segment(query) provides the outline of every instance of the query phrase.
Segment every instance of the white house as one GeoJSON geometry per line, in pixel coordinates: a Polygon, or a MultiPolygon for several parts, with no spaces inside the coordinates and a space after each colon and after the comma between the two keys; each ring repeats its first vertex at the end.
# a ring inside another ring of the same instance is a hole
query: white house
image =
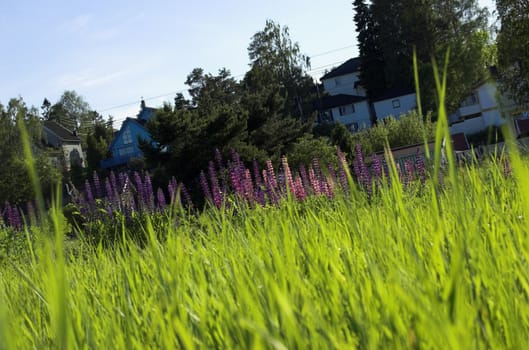
{"type": "Polygon", "coordinates": [[[413,110],[416,109],[417,105],[416,93],[412,90],[404,90],[395,90],[389,91],[382,96],[372,101],[373,107],[377,120],[382,120],[387,117],[392,116],[399,120],[401,115],[413,110]]]}
{"type": "Polygon", "coordinates": [[[51,156],[52,160],[57,166],[61,166],[61,162],[64,161],[63,165],[66,170],[70,170],[72,165],[76,164],[81,166],[85,166],[85,157],[81,145],[81,141],[76,132],[74,131],[70,131],[60,124],[53,121],[43,121],[43,130],[42,139],[45,144],[59,151],[56,156],[51,156]]]}
{"type": "Polygon", "coordinates": [[[515,111],[517,107],[515,103],[499,92],[496,81],[492,79],[481,81],[474,89],[461,103],[460,107],[456,112],[449,116],[450,130],[451,133],[464,133],[468,135],[474,134],[493,126],[499,127],[511,120],[512,115],[515,111]]]}
{"type": "Polygon", "coordinates": [[[320,122],[339,122],[345,125],[351,132],[355,132],[367,128],[371,127],[370,110],[369,102],[367,97],[342,94],[325,96],[321,99],[320,112],[320,122]]]}
{"type": "Polygon", "coordinates": [[[349,60],[329,72],[320,78],[325,91],[328,95],[321,98],[320,105],[318,106],[320,122],[339,122],[345,124],[351,132],[355,132],[372,126],[373,121],[383,119],[391,115],[397,118],[402,114],[407,112],[416,108],[416,96],[414,92],[409,90],[393,90],[388,92],[376,100],[369,100],[365,90],[360,82],[360,67],[361,61],[359,57],[349,59],[349,60]]]}
{"type": "Polygon", "coordinates": [[[360,84],[360,64],[361,62],[359,57],[350,59],[344,63],[329,72],[322,77],[320,79],[323,84],[325,91],[330,95],[337,95],[341,94],[361,96],[366,96],[366,92],[360,84]]]}

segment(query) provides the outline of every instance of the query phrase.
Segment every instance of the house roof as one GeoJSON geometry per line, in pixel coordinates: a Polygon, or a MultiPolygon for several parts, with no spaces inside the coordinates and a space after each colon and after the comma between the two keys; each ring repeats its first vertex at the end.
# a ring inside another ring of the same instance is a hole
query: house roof
{"type": "Polygon", "coordinates": [[[367,100],[367,97],[352,95],[340,94],[335,95],[325,96],[321,99],[320,109],[324,110],[336,107],[347,105],[367,100]]]}
{"type": "Polygon", "coordinates": [[[120,128],[114,136],[113,139],[108,148],[108,150],[112,150],[117,140],[120,138],[126,124],[133,123],[138,125],[145,130],[145,126],[146,122],[145,120],[128,117],[122,122],[122,124],[120,128]]]}
{"type": "Polygon", "coordinates": [[[357,72],[361,69],[360,68],[361,61],[360,57],[356,57],[348,60],[339,66],[333,69],[322,77],[321,80],[332,78],[339,76],[340,76],[357,72]]]}
{"type": "Polygon", "coordinates": [[[74,133],[58,123],[54,121],[44,121],[43,124],[44,128],[48,130],[54,134],[63,141],[75,142],[79,142],[81,141],[79,137],[74,134],[74,133]]]}
{"type": "Polygon", "coordinates": [[[395,88],[397,89],[392,89],[388,90],[383,94],[373,99],[372,100],[373,103],[395,98],[407,95],[414,94],[415,90],[411,88],[395,88]]]}

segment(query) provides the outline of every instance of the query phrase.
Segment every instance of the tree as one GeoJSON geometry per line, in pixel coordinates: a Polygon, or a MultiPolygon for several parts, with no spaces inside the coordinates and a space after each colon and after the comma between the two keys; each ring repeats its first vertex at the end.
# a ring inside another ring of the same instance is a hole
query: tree
{"type": "Polygon", "coordinates": [[[0,200],[2,203],[7,201],[13,204],[22,204],[35,198],[35,193],[32,187],[28,172],[25,165],[26,164],[23,151],[21,137],[17,123],[24,123],[26,127],[30,141],[33,146],[36,168],[44,194],[49,196],[52,192],[52,187],[56,185],[60,179],[60,175],[57,169],[51,165],[44,151],[40,148],[41,142],[41,127],[38,110],[35,108],[28,108],[22,98],[11,99],[6,107],[0,104],[0,161],[2,165],[0,172],[0,200]]]}
{"type": "Polygon", "coordinates": [[[432,71],[432,60],[436,61],[442,69],[445,55],[450,49],[450,59],[447,74],[447,89],[446,104],[449,111],[455,110],[464,96],[468,94],[476,83],[484,77],[486,65],[488,38],[483,34],[487,32],[487,10],[479,7],[476,0],[457,0],[453,1],[435,0],[373,0],[369,7],[362,1],[356,0],[354,4],[356,13],[355,20],[359,29],[358,36],[361,54],[365,55],[377,48],[374,54],[383,65],[386,89],[403,89],[413,87],[413,76],[412,63],[414,49],[417,53],[421,90],[421,98],[424,104],[424,110],[436,110],[437,94],[432,71]]]}
{"type": "Polygon", "coordinates": [[[355,13],[354,16],[356,27],[358,46],[361,61],[360,68],[360,80],[370,98],[375,98],[383,94],[386,89],[386,85],[384,57],[381,51],[379,33],[379,29],[373,19],[373,15],[371,10],[364,0],[355,0],[353,3],[355,13]]]}
{"type": "Polygon", "coordinates": [[[91,111],[92,119],[92,128],[89,132],[86,139],[87,143],[86,151],[87,169],[86,173],[91,174],[95,171],[100,170],[100,160],[107,158],[107,151],[113,137],[113,121],[112,117],[105,121],[101,115],[95,111],[91,111]]]}
{"type": "Polygon", "coordinates": [[[52,105],[45,117],[48,120],[53,120],[62,125],[69,130],[73,131],[77,130],[82,142],[83,147],[87,147],[87,135],[91,132],[93,125],[93,114],[88,103],[83,98],[74,91],[65,91],[56,103],[52,105]]]}
{"type": "Polygon", "coordinates": [[[525,0],[496,0],[496,5],[500,27],[497,38],[498,62],[500,73],[502,89],[510,94],[516,102],[522,105],[529,105],[529,1],[525,0]]]}

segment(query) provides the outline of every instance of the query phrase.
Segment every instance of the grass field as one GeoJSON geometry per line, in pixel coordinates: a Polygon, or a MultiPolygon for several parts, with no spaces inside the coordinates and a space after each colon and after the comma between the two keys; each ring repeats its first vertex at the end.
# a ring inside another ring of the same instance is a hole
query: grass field
{"type": "Polygon", "coordinates": [[[90,348],[97,349],[194,348],[317,349],[434,348],[438,349],[529,348],[529,298],[528,191],[527,167],[513,157],[513,175],[506,175],[501,162],[491,161],[480,167],[470,167],[458,169],[454,182],[447,178],[442,188],[429,181],[424,185],[384,187],[370,198],[365,192],[353,190],[351,195],[330,200],[314,197],[303,203],[287,200],[278,207],[235,208],[225,211],[209,208],[197,217],[175,212],[145,228],[149,240],[143,248],[127,241],[110,248],[89,246],[79,242],[63,241],[63,222],[56,220],[18,260],[4,257],[0,267],[0,348],[90,348]]]}

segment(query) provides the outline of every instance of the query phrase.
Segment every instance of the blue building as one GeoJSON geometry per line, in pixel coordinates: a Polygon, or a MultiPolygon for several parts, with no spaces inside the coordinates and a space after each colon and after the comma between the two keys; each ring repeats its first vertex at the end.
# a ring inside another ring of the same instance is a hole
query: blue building
{"type": "Polygon", "coordinates": [[[142,99],[140,111],[136,118],[131,118],[129,117],[124,120],[119,131],[118,131],[109,147],[110,158],[101,161],[101,168],[115,168],[127,165],[131,159],[143,157],[143,154],[139,147],[139,141],[144,140],[150,142],[152,138],[145,127],[146,122],[152,117],[156,109],[150,107],[146,107],[145,103],[142,99]]]}

